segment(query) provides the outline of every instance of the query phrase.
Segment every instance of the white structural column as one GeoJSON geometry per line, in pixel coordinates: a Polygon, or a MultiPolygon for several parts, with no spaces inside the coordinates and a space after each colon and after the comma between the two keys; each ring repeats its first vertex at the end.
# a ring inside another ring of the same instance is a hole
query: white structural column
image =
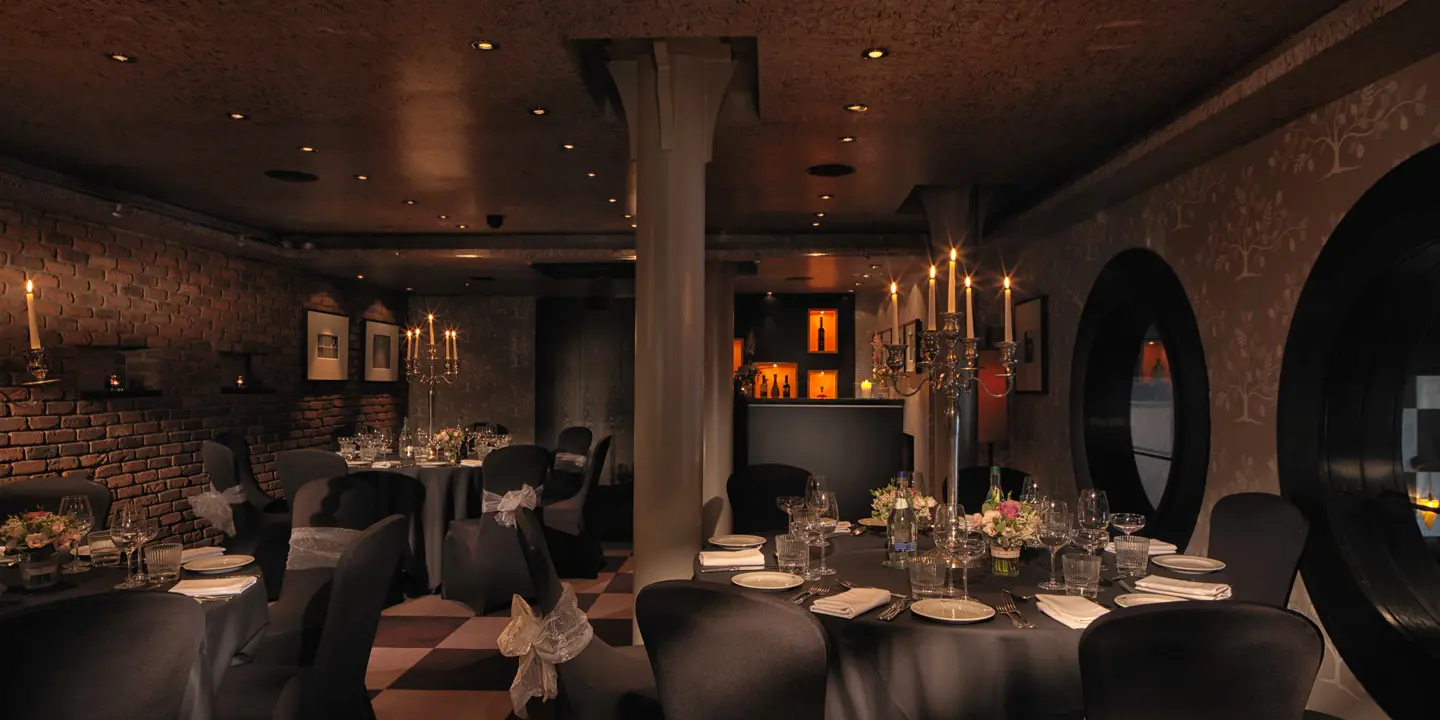
{"type": "Polygon", "coordinates": [[[705,277],[705,354],[703,486],[703,528],[705,536],[731,533],[732,517],[726,486],[733,464],[733,414],[734,404],[733,361],[734,317],[734,267],[731,263],[711,260],[707,263],[705,277]]]}
{"type": "Polygon", "coordinates": [[[733,69],[728,47],[715,40],[656,41],[635,59],[613,60],[609,65],[625,107],[633,155],[636,159],[637,231],[635,410],[635,584],[637,589],[660,580],[690,577],[701,534],[704,363],[705,167],[710,158],[714,123],[733,69]]]}

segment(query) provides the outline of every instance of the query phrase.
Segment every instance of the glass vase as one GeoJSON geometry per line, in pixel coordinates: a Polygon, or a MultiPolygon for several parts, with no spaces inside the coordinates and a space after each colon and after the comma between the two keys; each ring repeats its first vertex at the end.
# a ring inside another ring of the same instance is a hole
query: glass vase
{"type": "Polygon", "coordinates": [[[1019,575],[1021,548],[1009,548],[991,545],[991,571],[993,575],[1004,577],[1015,577],[1019,575]]]}
{"type": "Polygon", "coordinates": [[[22,556],[18,564],[24,590],[37,590],[52,586],[57,582],[59,575],[59,553],[52,551],[46,552],[27,553],[22,556]]]}

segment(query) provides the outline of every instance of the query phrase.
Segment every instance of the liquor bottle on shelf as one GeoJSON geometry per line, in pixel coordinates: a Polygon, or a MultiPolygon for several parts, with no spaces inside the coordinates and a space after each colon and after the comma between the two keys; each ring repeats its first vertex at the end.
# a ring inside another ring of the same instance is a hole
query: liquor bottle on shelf
{"type": "Polygon", "coordinates": [[[756,397],[760,398],[768,398],[768,377],[763,374],[762,373],[760,387],[756,397]]]}
{"type": "Polygon", "coordinates": [[[825,388],[823,381],[820,381],[818,388],[817,395],[816,394],[817,399],[827,399],[825,388]]]}
{"type": "Polygon", "coordinates": [[[819,326],[817,332],[817,352],[825,352],[826,335],[824,325],[824,315],[819,315],[819,326]]]}
{"type": "Polygon", "coordinates": [[[894,502],[888,519],[887,530],[887,547],[888,563],[891,568],[906,569],[916,549],[916,515],[909,505],[908,479],[902,475],[897,478],[894,502]]]}
{"type": "Polygon", "coordinates": [[[781,397],[787,399],[791,397],[791,388],[788,375],[784,380],[784,384],[782,389],[782,393],[781,397]]]}

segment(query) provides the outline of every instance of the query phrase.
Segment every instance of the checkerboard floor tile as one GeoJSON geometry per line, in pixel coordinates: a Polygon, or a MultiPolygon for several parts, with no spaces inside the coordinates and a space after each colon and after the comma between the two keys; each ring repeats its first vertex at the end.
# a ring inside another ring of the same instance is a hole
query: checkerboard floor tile
{"type": "MultiPolygon", "coordinates": [[[[508,691],[517,667],[517,659],[503,657],[498,650],[497,639],[509,617],[476,617],[468,607],[436,596],[424,596],[385,610],[369,660],[366,682],[378,720],[510,720],[513,716],[508,691]]],[[[575,589],[581,609],[587,613],[597,637],[614,646],[631,645],[634,601],[633,562],[628,547],[606,547],[604,568],[596,579],[564,580],[575,589]]],[[[553,708],[533,700],[528,711],[532,720],[552,720],[553,708]]]]}

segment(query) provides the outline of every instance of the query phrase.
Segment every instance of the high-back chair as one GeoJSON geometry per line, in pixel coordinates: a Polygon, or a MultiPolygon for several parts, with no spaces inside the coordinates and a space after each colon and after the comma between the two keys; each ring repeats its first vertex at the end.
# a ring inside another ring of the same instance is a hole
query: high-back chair
{"type": "Polygon", "coordinates": [[[587,531],[585,524],[586,503],[592,489],[597,485],[606,463],[613,436],[607,435],[596,444],[583,472],[583,481],[579,491],[569,498],[548,504],[544,507],[543,519],[547,532],[547,538],[557,570],[566,578],[596,577],[603,564],[603,549],[594,533],[587,531]]]}
{"type": "MultiPolygon", "coordinates": [[[[464,603],[481,615],[509,609],[512,595],[533,598],[535,593],[521,555],[515,528],[501,525],[493,513],[482,513],[477,517],[452,522],[444,541],[442,586],[444,598],[464,603]]],[[[536,445],[512,445],[492,452],[486,457],[483,472],[483,492],[472,492],[472,498],[483,498],[484,490],[500,496],[526,486],[539,490],[544,481],[550,460],[549,452],[536,445]]]]}
{"type": "Polygon", "coordinates": [[[731,718],[785,718],[789,720],[823,720],[826,700],[828,643],[826,633],[814,614],[794,604],[722,584],[683,580],[657,582],[644,588],[636,599],[636,618],[649,655],[667,720],[727,720],[731,718]],[[717,663],[727,669],[716,673],[717,663]]]}
{"type": "Polygon", "coordinates": [[[776,505],[776,498],[784,496],[804,496],[810,472],[804,469],[784,464],[758,464],[736,469],[727,481],[727,494],[731,503],[734,533],[750,533],[786,530],[788,526],[786,514],[776,505]]]}
{"type": "MultiPolygon", "coordinates": [[[[582,720],[659,720],[663,717],[649,660],[643,647],[612,648],[599,637],[594,637],[584,651],[572,659],[556,666],[558,679],[561,716],[582,720]]],[[[544,615],[553,612],[562,597],[563,590],[548,552],[541,523],[532,510],[524,509],[517,513],[517,528],[526,569],[537,592],[535,610],[544,615]]]]}
{"type": "Polygon", "coordinates": [[[1249,492],[1223,496],[1213,507],[1210,521],[1209,556],[1226,563],[1226,573],[1233,590],[1232,599],[1263,603],[1277,607],[1286,607],[1298,568],[1298,564],[1308,535],[1308,523],[1299,510],[1283,497],[1267,493],[1249,492]]]}
{"type": "Polygon", "coordinates": [[[39,509],[58,513],[62,498],[73,495],[82,495],[89,499],[94,521],[93,530],[104,530],[107,524],[111,502],[110,492],[107,487],[89,480],[86,475],[31,477],[10,482],[0,486],[0,522],[12,515],[39,509]]]}
{"type": "Polygon", "coordinates": [[[314,448],[281,451],[276,454],[276,471],[286,502],[293,507],[298,492],[306,483],[316,480],[323,480],[346,475],[349,471],[345,460],[339,455],[331,451],[314,448]]]}
{"type": "Polygon", "coordinates": [[[1254,603],[1231,601],[1191,602],[1139,606],[1113,611],[1092,622],[1081,636],[1079,651],[1086,720],[1116,720],[1138,718],[1165,718],[1169,720],[1278,720],[1302,718],[1323,655],[1323,639],[1314,623],[1295,612],[1254,603]]]}
{"type": "MultiPolygon", "coordinates": [[[[230,505],[236,533],[224,538],[221,543],[230,554],[244,554],[253,556],[262,573],[269,599],[277,599],[283,585],[284,568],[288,551],[290,528],[290,513],[264,513],[248,500],[230,505]]],[[[215,489],[222,492],[241,484],[237,472],[234,452],[228,446],[212,441],[204,441],[201,447],[203,465],[215,489]]]]}
{"type": "Polygon", "coordinates": [[[246,438],[242,434],[225,431],[216,434],[214,441],[230,449],[233,455],[236,479],[245,492],[247,502],[262,512],[284,512],[286,508],[283,500],[272,497],[261,488],[253,470],[250,447],[246,438]]]}
{"type": "Polygon", "coordinates": [[[572,426],[562,430],[558,436],[555,449],[556,453],[566,453],[584,456],[588,456],[593,439],[593,433],[588,427],[572,426]]]}

